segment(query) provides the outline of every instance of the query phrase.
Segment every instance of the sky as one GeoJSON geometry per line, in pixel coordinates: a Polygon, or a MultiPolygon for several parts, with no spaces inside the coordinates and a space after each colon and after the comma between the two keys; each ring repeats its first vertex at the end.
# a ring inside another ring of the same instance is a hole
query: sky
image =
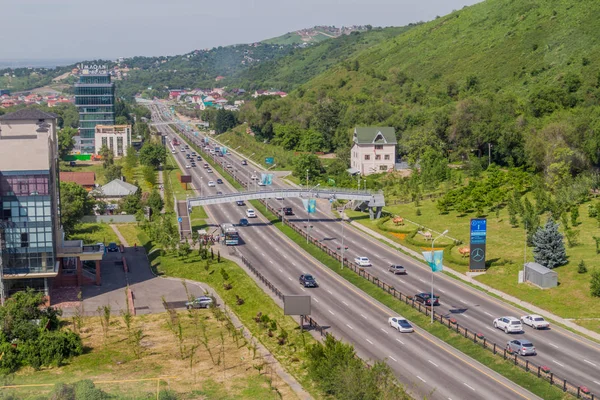
{"type": "Polygon", "coordinates": [[[78,60],[113,59],[120,57],[172,55],[188,53],[193,50],[242,43],[251,43],[278,36],[293,31],[318,25],[347,26],[351,25],[400,26],[419,21],[428,21],[481,0],[101,0],[97,1],[75,0],[0,0],[2,19],[0,34],[0,62],[15,60],[68,59],[78,60]]]}

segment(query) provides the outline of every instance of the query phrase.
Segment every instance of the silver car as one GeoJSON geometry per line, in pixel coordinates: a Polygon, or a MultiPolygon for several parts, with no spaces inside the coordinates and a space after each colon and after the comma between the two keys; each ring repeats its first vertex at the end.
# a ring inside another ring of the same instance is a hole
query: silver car
{"type": "Polygon", "coordinates": [[[524,339],[515,339],[517,340],[512,340],[507,343],[507,348],[506,348],[508,352],[513,353],[519,354],[523,356],[530,355],[536,355],[537,353],[533,343],[528,340],[524,339]]]}
{"type": "Polygon", "coordinates": [[[399,265],[391,265],[387,270],[395,274],[406,274],[406,270],[403,266],[399,265]]]}

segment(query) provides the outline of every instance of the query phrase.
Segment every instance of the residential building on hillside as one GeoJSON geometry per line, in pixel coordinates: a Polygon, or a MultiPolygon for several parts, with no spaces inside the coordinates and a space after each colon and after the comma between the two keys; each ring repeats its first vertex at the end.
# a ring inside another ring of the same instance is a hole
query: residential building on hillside
{"type": "Polygon", "coordinates": [[[102,68],[93,70],[83,69],[79,78],[79,82],[75,83],[75,103],[79,112],[79,119],[80,147],[74,150],[84,154],[94,154],[96,148],[95,143],[95,129],[96,125],[115,125],[115,87],[107,70],[102,68]]]}
{"type": "Polygon", "coordinates": [[[32,288],[50,296],[53,287],[68,285],[78,286],[88,283],[100,283],[100,270],[99,261],[103,258],[99,246],[84,246],[81,241],[65,241],[60,224],[59,201],[59,178],[56,115],[31,108],[26,108],[0,116],[0,264],[2,275],[0,282],[0,295],[4,298],[20,290],[32,288]],[[82,261],[89,260],[93,263],[91,276],[83,276],[82,261]]]}
{"type": "Polygon", "coordinates": [[[107,146],[113,153],[115,157],[121,157],[127,155],[127,150],[131,145],[131,133],[132,129],[131,125],[96,125],[95,130],[95,153],[99,154],[100,150],[103,146],[107,146]]]}
{"type": "Polygon", "coordinates": [[[351,168],[347,171],[353,174],[360,174],[365,176],[370,174],[393,171],[396,158],[396,148],[397,142],[394,127],[356,127],[354,131],[353,140],[354,143],[351,150],[351,168]]]}

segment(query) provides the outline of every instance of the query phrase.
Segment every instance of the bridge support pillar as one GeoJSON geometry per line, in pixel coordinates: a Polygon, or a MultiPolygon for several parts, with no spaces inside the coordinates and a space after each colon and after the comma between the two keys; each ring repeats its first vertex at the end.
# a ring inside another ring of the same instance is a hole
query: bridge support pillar
{"type": "Polygon", "coordinates": [[[369,207],[369,211],[370,219],[372,220],[381,218],[382,208],[383,207],[377,206],[379,207],[369,207]],[[375,210],[373,209],[375,208],[375,210]]]}

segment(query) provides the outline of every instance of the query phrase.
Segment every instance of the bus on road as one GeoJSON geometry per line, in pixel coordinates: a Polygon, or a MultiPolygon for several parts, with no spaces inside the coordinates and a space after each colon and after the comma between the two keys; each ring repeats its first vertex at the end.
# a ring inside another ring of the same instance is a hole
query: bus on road
{"type": "Polygon", "coordinates": [[[229,223],[223,223],[221,226],[221,232],[224,238],[224,241],[225,245],[238,245],[239,243],[239,235],[237,230],[233,224],[229,223]]]}

